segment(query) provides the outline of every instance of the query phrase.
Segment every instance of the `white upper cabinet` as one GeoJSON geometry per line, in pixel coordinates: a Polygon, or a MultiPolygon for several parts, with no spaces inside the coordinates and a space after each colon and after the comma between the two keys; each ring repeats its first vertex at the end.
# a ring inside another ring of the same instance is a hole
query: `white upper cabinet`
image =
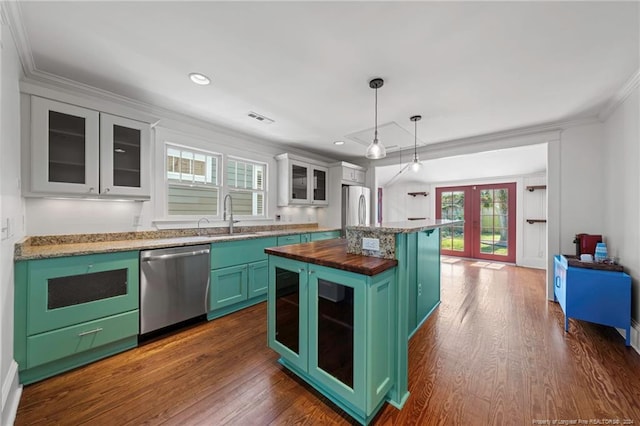
{"type": "Polygon", "coordinates": [[[31,100],[31,126],[30,189],[24,194],[29,196],[64,195],[114,197],[124,197],[143,200],[150,198],[150,128],[148,124],[60,102],[33,96],[31,100]]]}
{"type": "Polygon", "coordinates": [[[350,183],[359,184],[364,184],[365,180],[365,176],[366,172],[362,169],[358,169],[345,166],[342,166],[342,180],[350,183]]]}
{"type": "Polygon", "coordinates": [[[32,192],[85,194],[94,195],[99,193],[99,178],[98,174],[99,150],[99,112],[41,98],[33,97],[31,105],[31,186],[32,192]]]}
{"type": "Polygon", "coordinates": [[[149,186],[150,172],[148,168],[150,156],[149,148],[150,134],[150,129],[148,124],[116,116],[100,113],[100,188],[101,194],[110,194],[149,198],[150,191],[149,186]]]}
{"type": "Polygon", "coordinates": [[[307,160],[300,157],[293,157],[287,153],[276,156],[278,163],[278,206],[301,205],[311,205],[324,206],[328,205],[328,168],[312,160],[307,160]]]}

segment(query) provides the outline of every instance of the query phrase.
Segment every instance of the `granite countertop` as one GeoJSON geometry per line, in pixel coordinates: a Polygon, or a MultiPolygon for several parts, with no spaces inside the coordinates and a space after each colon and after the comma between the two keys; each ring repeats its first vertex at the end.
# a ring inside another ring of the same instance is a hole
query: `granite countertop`
{"type": "Polygon", "coordinates": [[[220,233],[224,228],[204,228],[201,232],[211,232],[205,235],[198,235],[198,230],[194,229],[98,234],[81,234],[54,236],[40,236],[28,237],[15,245],[14,261],[42,259],[69,256],[151,249],[233,241],[282,236],[310,232],[318,232],[337,231],[341,228],[324,228],[306,225],[295,225],[279,229],[275,226],[261,227],[253,227],[240,230],[234,234],[220,233]]]}
{"type": "Polygon", "coordinates": [[[265,249],[266,253],[291,259],[347,271],[370,276],[376,275],[398,265],[398,261],[394,259],[386,259],[347,253],[347,241],[343,239],[331,239],[302,244],[297,244],[278,247],[274,247],[265,249]]]}
{"type": "Polygon", "coordinates": [[[346,230],[361,231],[366,231],[378,233],[388,233],[392,234],[405,233],[411,233],[448,226],[450,225],[463,224],[463,220],[431,219],[426,219],[422,220],[415,220],[392,222],[384,222],[381,224],[366,226],[348,226],[346,230]]]}

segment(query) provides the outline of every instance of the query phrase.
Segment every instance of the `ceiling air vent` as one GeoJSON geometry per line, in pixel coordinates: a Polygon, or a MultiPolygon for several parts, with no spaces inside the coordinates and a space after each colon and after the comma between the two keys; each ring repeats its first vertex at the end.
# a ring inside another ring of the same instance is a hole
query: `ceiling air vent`
{"type": "Polygon", "coordinates": [[[247,115],[249,117],[266,124],[270,124],[274,123],[274,120],[254,112],[250,111],[247,115]]]}

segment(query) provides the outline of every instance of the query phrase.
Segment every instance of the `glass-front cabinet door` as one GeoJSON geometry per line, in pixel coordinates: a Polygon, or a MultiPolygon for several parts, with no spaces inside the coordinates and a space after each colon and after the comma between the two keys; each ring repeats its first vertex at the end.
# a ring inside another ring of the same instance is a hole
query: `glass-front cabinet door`
{"type": "Polygon", "coordinates": [[[150,196],[148,167],[150,155],[149,151],[150,135],[149,124],[107,114],[101,113],[100,118],[100,146],[101,166],[100,170],[101,194],[110,195],[150,196]]]}
{"type": "Polygon", "coordinates": [[[312,181],[313,186],[312,191],[312,204],[323,205],[328,204],[327,189],[328,169],[320,167],[315,166],[311,169],[313,174],[312,181]]]}
{"type": "Polygon", "coordinates": [[[290,166],[291,177],[290,188],[290,199],[291,203],[305,204],[309,202],[309,182],[308,178],[309,172],[309,166],[303,163],[291,161],[290,166]]]}
{"type": "Polygon", "coordinates": [[[99,160],[99,114],[95,111],[39,97],[32,97],[31,108],[31,153],[32,157],[31,170],[31,189],[36,192],[56,192],[86,194],[97,194],[99,190],[98,164],[99,160]]]}
{"type": "Polygon", "coordinates": [[[365,367],[365,317],[365,287],[362,276],[346,272],[309,264],[309,374],[343,398],[358,406],[364,406],[365,367]]]}
{"type": "Polygon", "coordinates": [[[308,322],[307,311],[307,264],[283,258],[276,258],[272,256],[269,261],[269,281],[268,304],[269,313],[268,336],[269,346],[278,352],[286,360],[304,371],[307,369],[307,326],[308,322]]]}

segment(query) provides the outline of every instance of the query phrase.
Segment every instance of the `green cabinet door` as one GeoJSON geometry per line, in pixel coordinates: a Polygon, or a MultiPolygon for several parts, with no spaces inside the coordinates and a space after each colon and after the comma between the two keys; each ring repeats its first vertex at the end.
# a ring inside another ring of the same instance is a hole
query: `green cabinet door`
{"type": "Polygon", "coordinates": [[[248,275],[247,265],[240,265],[231,267],[216,269],[211,271],[210,310],[214,310],[241,302],[247,299],[247,273],[248,275]]]}
{"type": "Polygon", "coordinates": [[[268,289],[268,260],[248,264],[248,299],[266,294],[268,289]]]}
{"type": "Polygon", "coordinates": [[[27,311],[27,336],[43,332],[53,330],[136,309],[139,305],[138,252],[121,252],[123,253],[102,254],[45,259],[27,262],[27,283],[20,283],[26,287],[27,311]]]}
{"type": "Polygon", "coordinates": [[[309,374],[334,394],[361,409],[365,408],[365,340],[367,331],[365,297],[365,277],[340,270],[309,264],[309,297],[308,304],[309,326],[309,374]],[[326,288],[336,286],[341,290],[326,291],[333,297],[323,296],[322,287],[326,288]]]}
{"type": "Polygon", "coordinates": [[[303,373],[307,373],[308,357],[307,335],[308,331],[308,282],[307,273],[308,269],[306,263],[275,256],[269,256],[268,324],[268,346],[279,353],[283,359],[303,373]]]}
{"type": "Polygon", "coordinates": [[[417,306],[417,321],[418,326],[440,302],[440,240],[439,229],[418,232],[418,250],[417,263],[418,267],[417,306]]]}

